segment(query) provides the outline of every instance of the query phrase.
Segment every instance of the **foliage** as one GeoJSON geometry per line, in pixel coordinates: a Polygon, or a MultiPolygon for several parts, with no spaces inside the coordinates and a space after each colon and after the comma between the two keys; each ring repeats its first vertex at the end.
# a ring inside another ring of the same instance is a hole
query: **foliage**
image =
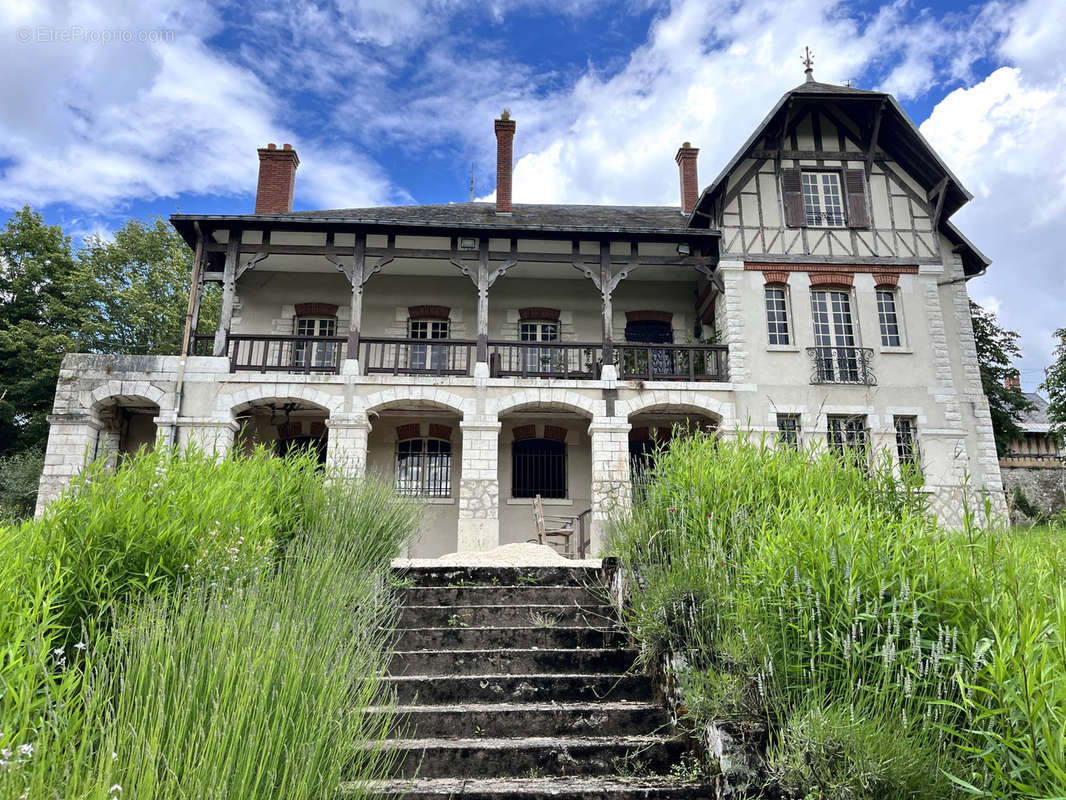
{"type": "MultiPolygon", "coordinates": [[[[193,252],[172,227],[159,216],[145,221],[131,218],[115,232],[112,242],[96,237],[88,239],[79,257],[96,283],[95,302],[99,310],[98,350],[104,353],[173,355],[179,353],[186,317],[193,252]]],[[[219,294],[206,292],[200,311],[200,330],[211,330],[218,321],[219,294]]]]}
{"type": "Polygon", "coordinates": [[[13,214],[0,234],[0,376],[0,454],[42,446],[47,434],[46,416],[51,411],[60,364],[65,353],[92,349],[94,342],[90,302],[93,297],[92,282],[87,279],[70,241],[58,225],[46,226],[41,215],[26,207],[13,214]]]}
{"type": "Polygon", "coordinates": [[[14,521],[32,516],[35,508],[39,478],[43,467],[44,455],[40,449],[29,449],[6,456],[0,454],[0,521],[14,521]]]}
{"type": "Polygon", "coordinates": [[[626,621],[649,660],[668,652],[684,665],[679,676],[689,710],[701,726],[722,718],[761,720],[770,732],[767,756],[771,790],[802,798],[805,785],[820,798],[941,798],[971,792],[992,798],[1066,796],[1066,668],[1063,621],[1066,532],[1020,536],[967,523],[961,533],[938,529],[923,507],[923,494],[895,481],[883,460],[870,471],[848,466],[824,451],[797,452],[767,440],[718,441],[698,435],[679,438],[658,454],[632,518],[616,525],[611,544],[632,576],[633,600],[626,621]]]}
{"type": "Polygon", "coordinates": [[[1006,453],[1010,442],[1022,438],[1023,434],[1017,423],[1024,412],[1032,410],[1033,406],[1019,389],[1006,387],[1006,380],[1018,374],[1012,365],[1013,360],[1022,354],[1018,345],[1019,334],[999,327],[995,314],[984,309],[971,300],[970,309],[983,390],[988,400],[997,452],[1001,456],[1006,453]]]}
{"type": "Polygon", "coordinates": [[[1060,443],[1066,443],[1066,328],[1060,328],[1053,333],[1057,343],[1053,352],[1055,361],[1047,368],[1045,380],[1040,386],[1048,393],[1049,400],[1048,415],[1052,425],[1052,434],[1056,436],[1060,443]]]}

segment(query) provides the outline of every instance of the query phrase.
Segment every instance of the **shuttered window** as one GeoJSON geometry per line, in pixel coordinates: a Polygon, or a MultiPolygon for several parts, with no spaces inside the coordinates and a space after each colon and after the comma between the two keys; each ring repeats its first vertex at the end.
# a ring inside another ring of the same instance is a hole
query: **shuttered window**
{"type": "Polygon", "coordinates": [[[790,168],[782,170],[782,191],[786,224],[790,227],[841,227],[866,228],[870,225],[866,194],[866,180],[864,171],[847,169],[840,171],[831,170],[811,171],[790,168]]]}

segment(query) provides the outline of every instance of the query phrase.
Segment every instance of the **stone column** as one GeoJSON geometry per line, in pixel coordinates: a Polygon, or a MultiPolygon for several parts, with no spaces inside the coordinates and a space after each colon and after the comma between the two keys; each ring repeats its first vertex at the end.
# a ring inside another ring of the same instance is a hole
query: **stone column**
{"type": "Polygon", "coordinates": [[[176,444],[177,436],[177,412],[171,409],[162,409],[160,412],[153,420],[156,426],[156,447],[170,447],[176,444]]]}
{"type": "Polygon", "coordinates": [[[328,430],[327,468],[341,475],[354,478],[363,476],[366,472],[369,434],[372,427],[366,414],[361,412],[353,414],[333,414],[326,422],[328,430]]]}
{"type": "Polygon", "coordinates": [[[460,424],[462,435],[462,447],[457,540],[459,551],[485,551],[499,546],[499,495],[498,458],[500,423],[496,417],[487,415],[463,420],[460,424]]]}
{"type": "Polygon", "coordinates": [[[628,512],[631,506],[632,486],[630,470],[628,434],[631,426],[627,419],[619,417],[595,417],[590,425],[592,474],[591,479],[591,526],[589,556],[595,557],[601,554],[606,542],[606,537],[609,521],[628,512]]]}
{"type": "Polygon", "coordinates": [[[96,457],[96,451],[102,425],[88,413],[54,414],[48,417],[49,431],[43,471],[39,484],[35,516],[40,517],[48,503],[57,498],[86,465],[96,457]]]}
{"type": "Polygon", "coordinates": [[[176,419],[178,444],[183,448],[195,447],[206,454],[213,454],[220,458],[229,453],[234,443],[234,438],[239,426],[235,421],[220,421],[213,418],[195,418],[187,417],[176,419]]]}

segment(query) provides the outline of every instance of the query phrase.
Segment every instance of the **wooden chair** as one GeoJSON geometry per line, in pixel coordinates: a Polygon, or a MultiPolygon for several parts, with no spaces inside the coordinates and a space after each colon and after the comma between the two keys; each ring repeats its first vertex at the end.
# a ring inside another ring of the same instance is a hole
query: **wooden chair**
{"type": "Polygon", "coordinates": [[[572,540],[578,533],[578,526],[579,518],[575,516],[548,516],[544,514],[541,496],[536,494],[533,501],[533,512],[537,533],[537,542],[542,545],[550,545],[549,539],[554,537],[562,539],[564,547],[563,555],[569,558],[574,556],[572,544],[572,540]]]}

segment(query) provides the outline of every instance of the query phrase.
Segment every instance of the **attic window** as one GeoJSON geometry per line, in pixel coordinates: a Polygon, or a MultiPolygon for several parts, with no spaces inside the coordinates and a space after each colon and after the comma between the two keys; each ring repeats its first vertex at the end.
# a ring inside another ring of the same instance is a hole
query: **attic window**
{"type": "Polygon", "coordinates": [[[863,169],[825,170],[804,170],[790,168],[782,170],[782,189],[786,222],[789,227],[835,227],[868,228],[871,223],[867,204],[865,175],[863,169]]]}
{"type": "Polygon", "coordinates": [[[839,173],[831,172],[803,172],[801,176],[803,191],[803,206],[807,226],[828,227],[844,227],[844,216],[839,173]]]}

